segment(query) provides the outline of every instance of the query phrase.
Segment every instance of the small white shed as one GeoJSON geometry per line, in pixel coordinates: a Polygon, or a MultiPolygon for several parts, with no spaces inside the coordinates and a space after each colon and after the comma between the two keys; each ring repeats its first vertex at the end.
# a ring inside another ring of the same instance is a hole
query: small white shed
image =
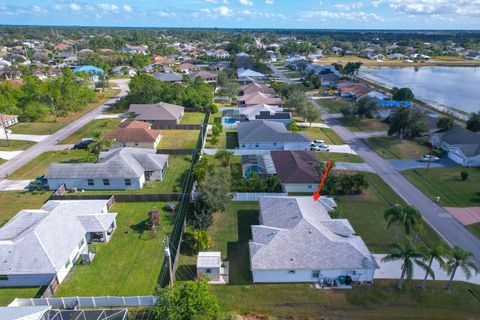
{"type": "Polygon", "coordinates": [[[221,269],[222,263],[221,256],[221,252],[199,252],[197,259],[197,276],[207,277],[211,280],[215,281],[219,281],[221,277],[221,269]]]}

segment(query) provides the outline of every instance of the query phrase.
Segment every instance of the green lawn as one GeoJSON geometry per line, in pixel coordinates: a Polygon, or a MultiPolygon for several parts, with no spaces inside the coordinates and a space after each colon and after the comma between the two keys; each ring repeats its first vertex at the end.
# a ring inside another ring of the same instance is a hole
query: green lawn
{"type": "Polygon", "coordinates": [[[66,150],[64,151],[51,151],[45,152],[41,154],[22,167],[17,170],[13,173],[9,175],[9,179],[16,180],[23,180],[34,179],[38,176],[45,174],[47,170],[49,165],[53,163],[71,163],[94,162],[96,161],[96,157],[92,155],[89,156],[88,152],[84,150],[66,150]]]}
{"type": "Polygon", "coordinates": [[[267,284],[245,285],[210,285],[210,291],[218,297],[221,308],[226,311],[230,311],[242,314],[259,315],[263,320],[272,317],[276,319],[338,319],[383,320],[414,319],[433,320],[448,319],[465,320],[478,318],[479,305],[467,289],[473,290],[480,296],[479,286],[463,283],[454,283],[454,291],[450,293],[444,290],[445,282],[430,283],[427,290],[418,289],[419,281],[408,283],[403,291],[395,289],[396,281],[382,280],[376,280],[374,285],[357,287],[350,290],[318,290],[307,284],[267,284]]]}
{"type": "Polygon", "coordinates": [[[36,143],[32,141],[16,140],[10,140],[7,144],[7,140],[1,139],[0,140],[0,151],[12,151],[23,150],[27,149],[35,144],[36,143]]]}
{"type": "Polygon", "coordinates": [[[41,207],[44,203],[50,196],[50,192],[44,191],[40,192],[38,191],[34,192],[20,191],[2,191],[0,194],[0,223],[4,222],[12,217],[18,212],[23,209],[37,209],[41,207]]]}
{"type": "Polygon", "coordinates": [[[12,130],[12,133],[19,134],[47,135],[51,134],[86,114],[93,110],[105,102],[112,97],[116,96],[121,90],[116,89],[107,92],[101,93],[103,92],[97,93],[97,102],[92,103],[85,106],[81,111],[77,112],[73,112],[64,117],[60,117],[56,118],[48,119],[43,122],[19,123],[9,128],[12,130]]]}
{"type": "Polygon", "coordinates": [[[431,149],[426,143],[428,139],[424,138],[417,138],[414,140],[410,140],[404,139],[403,143],[399,143],[398,137],[388,136],[390,137],[378,137],[370,138],[365,141],[368,146],[376,152],[382,157],[386,159],[417,159],[421,156],[428,153],[431,149]]]}
{"type": "Polygon", "coordinates": [[[114,130],[118,128],[118,126],[123,119],[116,118],[114,119],[100,119],[94,120],[89,123],[75,132],[71,135],[60,142],[60,144],[74,144],[79,142],[82,138],[92,137],[92,133],[95,131],[101,132],[102,136],[106,133],[114,130]]]}
{"type": "Polygon", "coordinates": [[[221,111],[217,111],[219,112],[210,115],[209,119],[208,124],[213,124],[215,120],[216,121],[220,121],[219,122],[221,121],[222,113],[221,111]]]}
{"type": "Polygon", "coordinates": [[[38,297],[40,294],[40,287],[12,287],[7,288],[3,287],[4,288],[0,288],[0,304],[1,306],[5,306],[9,304],[16,298],[31,298],[38,297]]]}
{"type": "Polygon", "coordinates": [[[450,168],[430,168],[425,176],[426,169],[418,169],[403,171],[402,174],[419,189],[432,199],[440,195],[440,206],[446,206],[459,207],[480,206],[480,196],[475,194],[480,191],[480,168],[448,167],[450,168]],[[469,172],[469,178],[465,181],[461,181],[460,174],[463,171],[469,172]]]}
{"type": "Polygon", "coordinates": [[[117,228],[108,243],[96,244],[97,254],[91,265],[76,264],[60,287],[56,294],[57,297],[112,295],[121,296],[146,295],[154,294],[163,259],[164,244],[161,239],[172,231],[172,214],[165,211],[166,202],[149,202],[147,203],[117,203],[111,208],[110,212],[118,212],[117,221],[117,228]],[[161,210],[161,229],[156,232],[145,230],[145,224],[150,210],[161,210]]]}
{"type": "Polygon", "coordinates": [[[162,137],[157,149],[194,149],[197,143],[200,134],[200,130],[161,130],[162,137]]]}
{"type": "Polygon", "coordinates": [[[136,190],[99,190],[80,192],[73,195],[98,194],[144,194],[181,193],[183,182],[191,163],[191,156],[185,155],[169,155],[169,165],[163,181],[151,181],[147,182],[142,189],[136,190]]]}
{"type": "Polygon", "coordinates": [[[1,165],[6,162],[7,162],[7,160],[0,158],[0,165],[1,165]]]}
{"type": "Polygon", "coordinates": [[[364,161],[357,155],[342,153],[322,152],[316,152],[318,158],[321,160],[325,161],[332,160],[336,162],[346,162],[359,163],[363,163],[364,161]]]}
{"type": "Polygon", "coordinates": [[[480,238],[480,223],[476,223],[474,224],[468,225],[467,228],[468,229],[479,238],[480,238]]]}
{"type": "Polygon", "coordinates": [[[208,131],[207,138],[205,146],[206,148],[229,149],[233,149],[238,148],[239,144],[238,143],[238,131],[234,130],[225,130],[219,135],[219,139],[217,143],[215,144],[214,144],[210,141],[213,136],[210,131],[208,131]]]}
{"type": "Polygon", "coordinates": [[[328,144],[344,144],[344,141],[332,130],[328,128],[308,127],[300,127],[300,131],[299,132],[307,134],[310,139],[314,140],[319,139],[323,140],[328,144]]]}
{"type": "MultiPolygon", "coordinates": [[[[369,188],[359,195],[337,196],[335,198],[344,218],[348,219],[357,233],[361,236],[371,251],[375,253],[384,253],[388,251],[394,235],[394,228],[387,229],[385,220],[383,216],[385,210],[396,203],[403,204],[403,200],[376,174],[365,174],[369,184],[369,188]]],[[[424,222],[426,233],[423,238],[429,245],[441,240],[440,237],[424,222]]]]}
{"type": "Polygon", "coordinates": [[[339,120],[342,124],[352,132],[375,131],[387,131],[389,128],[388,124],[378,119],[368,119],[348,118],[339,118],[339,120]]]}
{"type": "Polygon", "coordinates": [[[330,113],[341,113],[340,111],[341,107],[351,105],[353,102],[350,100],[349,100],[341,98],[337,99],[316,99],[315,101],[318,103],[325,109],[330,113]]]}
{"type": "MultiPolygon", "coordinates": [[[[230,276],[229,280],[231,284],[248,284],[252,282],[249,266],[249,252],[248,243],[251,238],[251,225],[258,224],[258,202],[232,202],[228,207],[225,212],[215,212],[213,225],[208,229],[208,233],[211,235],[212,243],[211,251],[222,251],[222,260],[228,260],[230,264],[230,268],[229,272],[230,276]]],[[[177,275],[182,281],[188,276],[196,273],[195,266],[196,260],[196,256],[192,255],[182,255],[180,270],[177,275]]]]}
{"type": "Polygon", "coordinates": [[[204,120],[205,116],[205,114],[204,113],[190,112],[185,112],[180,122],[180,124],[202,124],[204,120]]]}

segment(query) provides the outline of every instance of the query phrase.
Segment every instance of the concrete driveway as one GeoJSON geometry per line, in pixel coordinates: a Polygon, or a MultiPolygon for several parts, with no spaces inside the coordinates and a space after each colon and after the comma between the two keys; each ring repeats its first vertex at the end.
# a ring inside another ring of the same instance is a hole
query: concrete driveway
{"type": "MultiPolygon", "coordinates": [[[[427,168],[428,163],[419,161],[418,159],[413,159],[411,160],[389,160],[389,162],[396,170],[401,171],[412,169],[416,169],[427,168]]],[[[453,161],[448,158],[442,158],[438,161],[430,163],[430,168],[453,167],[460,166],[459,164],[453,161]]]]}
{"type": "Polygon", "coordinates": [[[335,153],[341,153],[354,154],[358,154],[347,144],[343,144],[345,145],[329,145],[330,149],[330,151],[328,152],[335,153]]]}
{"type": "Polygon", "coordinates": [[[129,114],[125,113],[121,114],[102,114],[96,117],[96,119],[117,119],[115,118],[127,119],[129,116],[129,114]]]}
{"type": "MultiPolygon", "coordinates": [[[[22,134],[18,134],[8,133],[8,138],[11,140],[18,140],[29,141],[40,142],[49,137],[49,135],[36,135],[22,134]]],[[[0,139],[7,139],[3,130],[0,130],[0,139]]]]}
{"type": "Polygon", "coordinates": [[[0,180],[0,191],[20,191],[25,190],[31,181],[32,180],[11,180],[3,179],[5,180],[0,180]]]}
{"type": "Polygon", "coordinates": [[[7,160],[9,160],[15,157],[24,151],[0,151],[0,158],[7,160]]]}
{"type": "MultiPolygon", "coordinates": [[[[384,254],[373,254],[374,257],[380,267],[375,273],[374,278],[377,279],[399,279],[401,274],[402,261],[397,261],[385,263],[380,260],[386,255],[384,254]]],[[[457,281],[463,281],[474,284],[480,285],[480,273],[472,277],[468,280],[465,275],[460,268],[456,272],[454,280],[457,281]]],[[[432,269],[435,275],[435,280],[439,280],[448,281],[450,278],[445,270],[441,269],[438,263],[434,261],[432,265],[432,269]]],[[[423,280],[425,275],[425,271],[415,265],[414,270],[413,279],[418,280],[423,280]]]]}
{"type": "Polygon", "coordinates": [[[357,171],[362,172],[366,172],[375,173],[375,170],[366,163],[361,163],[341,162],[335,162],[335,170],[357,171]]]}

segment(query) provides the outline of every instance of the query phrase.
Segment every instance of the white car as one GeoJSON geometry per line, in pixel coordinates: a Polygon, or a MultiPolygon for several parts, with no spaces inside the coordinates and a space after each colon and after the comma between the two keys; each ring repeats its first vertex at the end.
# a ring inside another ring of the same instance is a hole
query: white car
{"type": "Polygon", "coordinates": [[[439,157],[437,157],[433,155],[424,155],[422,156],[421,156],[419,160],[423,162],[432,162],[439,161],[439,157]]]}
{"type": "Polygon", "coordinates": [[[321,145],[323,146],[315,145],[317,146],[313,146],[309,149],[312,151],[316,151],[329,152],[330,149],[329,146],[327,146],[321,145]]]}
{"type": "Polygon", "coordinates": [[[311,144],[314,145],[319,145],[326,144],[324,140],[317,139],[317,140],[312,141],[311,144]]]}

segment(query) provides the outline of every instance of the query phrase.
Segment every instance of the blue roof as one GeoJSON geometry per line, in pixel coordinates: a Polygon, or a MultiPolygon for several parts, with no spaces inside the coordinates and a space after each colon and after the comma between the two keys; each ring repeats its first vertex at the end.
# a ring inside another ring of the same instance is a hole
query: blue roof
{"type": "Polygon", "coordinates": [[[103,69],[93,66],[89,65],[85,65],[83,66],[77,67],[72,71],[77,72],[84,72],[89,73],[102,74],[104,73],[103,69]]]}
{"type": "Polygon", "coordinates": [[[404,101],[388,100],[380,100],[379,99],[378,104],[380,107],[398,107],[398,108],[403,106],[404,107],[411,107],[413,106],[412,102],[408,101],[404,101]]]}

